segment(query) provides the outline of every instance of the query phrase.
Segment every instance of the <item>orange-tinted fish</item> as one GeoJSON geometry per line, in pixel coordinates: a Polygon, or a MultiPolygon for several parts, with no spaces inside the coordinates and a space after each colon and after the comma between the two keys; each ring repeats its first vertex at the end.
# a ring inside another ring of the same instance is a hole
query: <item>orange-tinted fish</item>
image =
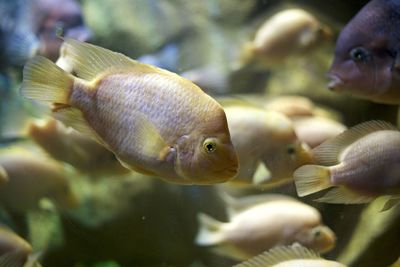
{"type": "Polygon", "coordinates": [[[71,190],[67,179],[61,166],[57,163],[46,157],[35,155],[29,152],[23,150],[9,149],[5,149],[0,154],[0,165],[7,173],[9,180],[6,184],[0,187],[0,203],[5,207],[13,211],[23,213],[29,210],[38,208],[40,198],[48,198],[53,201],[57,208],[62,209],[74,208],[78,204],[76,196],[71,190]]]}
{"type": "Polygon", "coordinates": [[[334,138],[325,142],[313,150],[315,162],[319,165],[306,165],[301,167],[295,171],[294,175],[297,191],[299,196],[304,196],[335,186],[325,195],[317,201],[333,203],[366,203],[381,195],[388,195],[392,197],[384,209],[386,209],[400,200],[400,132],[392,125],[383,121],[370,121],[358,125],[346,131],[334,138]]]}
{"type": "Polygon", "coordinates": [[[221,106],[213,99],[191,82],[173,73],[135,61],[123,55],[96,46],[67,39],[61,50],[62,61],[76,76],[70,75],[45,58],[38,57],[30,61],[25,67],[22,94],[29,98],[54,103],[54,116],[82,132],[92,136],[114,153],[125,166],[145,174],[158,176],[168,181],[183,184],[209,184],[226,181],[234,177],[237,172],[238,164],[236,153],[231,142],[225,114],[221,106]]]}
{"type": "Polygon", "coordinates": [[[200,212],[199,216],[200,228],[195,243],[201,246],[208,246],[217,253],[232,258],[242,260],[248,259],[255,256],[272,247],[282,245],[289,245],[296,242],[319,252],[326,252],[333,248],[335,241],[335,235],[330,228],[322,224],[320,213],[314,208],[292,198],[282,195],[247,196],[238,200],[228,200],[227,205],[229,218],[229,222],[220,222],[200,212]]]}
{"type": "Polygon", "coordinates": [[[326,260],[321,257],[315,252],[304,247],[298,244],[295,244],[291,246],[283,246],[274,248],[259,255],[251,259],[240,264],[236,265],[232,267],[345,267],[345,265],[335,261],[326,260]]]}
{"type": "Polygon", "coordinates": [[[128,173],[130,171],[123,167],[117,159],[114,154],[90,138],[82,134],[71,128],[67,128],[61,123],[54,119],[49,119],[43,122],[32,122],[28,125],[27,134],[53,158],[70,164],[78,170],[93,176],[115,175],[128,173]]]}

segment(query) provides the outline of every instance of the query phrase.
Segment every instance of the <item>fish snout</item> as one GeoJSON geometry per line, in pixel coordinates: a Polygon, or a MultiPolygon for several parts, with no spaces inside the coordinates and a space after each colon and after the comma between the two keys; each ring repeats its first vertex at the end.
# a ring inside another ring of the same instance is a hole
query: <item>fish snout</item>
{"type": "Polygon", "coordinates": [[[337,75],[329,73],[327,75],[330,80],[327,85],[329,90],[334,91],[338,90],[339,89],[344,86],[344,81],[337,75]]]}

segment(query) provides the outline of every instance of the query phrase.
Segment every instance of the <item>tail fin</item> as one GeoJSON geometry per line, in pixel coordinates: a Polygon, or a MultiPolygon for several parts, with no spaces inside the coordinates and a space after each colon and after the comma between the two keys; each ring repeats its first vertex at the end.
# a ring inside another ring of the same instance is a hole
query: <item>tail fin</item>
{"type": "Polygon", "coordinates": [[[332,186],[330,182],[330,172],[328,167],[313,165],[304,165],[296,170],[294,173],[294,178],[297,192],[300,197],[308,195],[322,190],[328,188],[332,186]]]}
{"type": "Polygon", "coordinates": [[[198,220],[200,225],[198,234],[197,235],[195,242],[197,245],[204,246],[216,245],[222,241],[222,236],[221,229],[220,229],[223,224],[224,223],[220,222],[213,218],[203,213],[199,213],[198,216],[198,220]]]}
{"type": "Polygon", "coordinates": [[[63,70],[51,61],[43,57],[36,56],[25,65],[23,73],[23,82],[20,90],[22,95],[28,98],[43,101],[61,104],[68,104],[74,81],[74,77],[63,70]]]}

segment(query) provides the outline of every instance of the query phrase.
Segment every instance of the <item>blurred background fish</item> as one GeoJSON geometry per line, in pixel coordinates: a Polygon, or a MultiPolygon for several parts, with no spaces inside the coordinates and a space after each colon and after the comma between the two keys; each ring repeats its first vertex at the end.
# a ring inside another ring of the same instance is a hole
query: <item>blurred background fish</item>
{"type": "Polygon", "coordinates": [[[78,204],[78,200],[70,188],[69,181],[63,169],[59,164],[44,156],[36,155],[29,151],[24,149],[11,148],[2,150],[0,156],[0,164],[7,174],[9,181],[4,185],[0,187],[0,202],[3,207],[13,212],[23,214],[29,210],[38,209],[39,205],[39,201],[43,198],[47,198],[53,201],[57,208],[62,210],[76,207],[78,204]]]}
{"type": "Polygon", "coordinates": [[[243,260],[253,257],[275,246],[284,245],[289,245],[296,242],[319,252],[326,252],[330,250],[334,247],[336,237],[330,228],[322,224],[320,213],[314,208],[287,196],[281,195],[261,195],[257,196],[250,196],[236,200],[228,200],[227,210],[229,217],[229,222],[221,222],[205,214],[201,213],[198,215],[200,226],[195,243],[201,246],[208,246],[215,252],[234,259],[243,260]]]}
{"type": "Polygon", "coordinates": [[[92,139],[82,134],[71,128],[67,128],[60,122],[52,118],[43,121],[31,122],[27,128],[27,134],[35,142],[54,159],[71,164],[74,168],[95,178],[110,175],[118,175],[127,174],[129,170],[121,165],[114,154],[102,146],[92,139]]]}
{"type": "Polygon", "coordinates": [[[254,107],[235,105],[228,105],[225,108],[233,144],[238,155],[239,161],[239,171],[233,180],[230,181],[231,184],[263,185],[278,185],[292,181],[292,175],[295,169],[302,165],[312,162],[308,148],[298,140],[294,130],[293,124],[290,119],[283,114],[271,111],[266,111],[254,107]],[[265,177],[256,177],[255,173],[260,164],[264,164],[269,172],[265,177]]]}
{"type": "Polygon", "coordinates": [[[310,13],[302,9],[287,9],[276,13],[270,18],[260,27],[255,35],[254,41],[244,47],[242,58],[242,65],[251,64],[261,66],[265,68],[269,68],[278,66],[285,62],[290,57],[294,55],[301,55],[306,53],[330,39],[332,36],[331,30],[319,21],[310,13]]]}

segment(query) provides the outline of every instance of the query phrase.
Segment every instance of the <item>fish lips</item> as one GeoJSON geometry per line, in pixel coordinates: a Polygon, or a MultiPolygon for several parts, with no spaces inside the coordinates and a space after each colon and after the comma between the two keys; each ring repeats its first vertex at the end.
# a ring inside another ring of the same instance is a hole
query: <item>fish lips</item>
{"type": "Polygon", "coordinates": [[[330,80],[327,85],[329,90],[334,91],[339,91],[343,89],[345,84],[344,80],[341,78],[336,74],[332,73],[328,73],[327,76],[330,80]]]}

